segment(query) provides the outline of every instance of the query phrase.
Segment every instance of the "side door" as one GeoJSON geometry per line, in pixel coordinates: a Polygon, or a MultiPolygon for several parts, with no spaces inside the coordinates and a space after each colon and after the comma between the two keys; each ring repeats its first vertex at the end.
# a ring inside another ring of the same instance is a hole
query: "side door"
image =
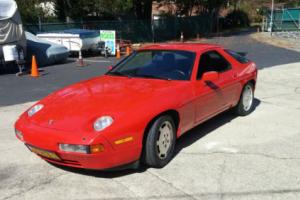
{"type": "Polygon", "coordinates": [[[235,62],[231,61],[230,57],[225,53],[223,49],[219,49],[218,48],[217,53],[219,53],[221,61],[220,59],[219,63],[217,67],[220,67],[222,71],[220,71],[219,76],[221,84],[220,85],[222,89],[222,103],[221,101],[223,107],[227,108],[231,106],[236,103],[237,103],[236,100],[239,99],[240,92],[241,88],[241,85],[238,80],[237,77],[238,69],[237,71],[238,64],[235,62]],[[228,62],[228,66],[226,66],[227,64],[228,62]]]}
{"type": "Polygon", "coordinates": [[[216,71],[215,67],[212,67],[215,65],[214,60],[215,55],[215,51],[208,51],[203,53],[200,57],[195,85],[195,105],[196,111],[195,118],[195,123],[198,124],[216,114],[220,111],[220,105],[222,97],[222,90],[220,89],[221,79],[214,80],[213,82],[207,82],[202,79],[204,73],[214,71],[216,71]]]}

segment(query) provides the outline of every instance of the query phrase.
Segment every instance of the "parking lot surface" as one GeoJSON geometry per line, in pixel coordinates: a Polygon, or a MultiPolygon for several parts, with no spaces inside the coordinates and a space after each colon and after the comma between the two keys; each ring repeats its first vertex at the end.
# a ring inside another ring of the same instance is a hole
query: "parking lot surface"
{"type": "MultiPolygon", "coordinates": [[[[108,66],[116,64],[119,61],[112,57],[108,59],[101,57],[84,58],[85,67],[78,67],[78,64],[74,58],[69,60],[68,63],[62,64],[41,68],[41,77],[35,79],[28,76],[17,77],[13,74],[0,74],[0,106],[5,106],[29,102],[38,100],[44,97],[50,93],[58,89],[79,81],[88,79],[92,77],[99,76],[106,72],[108,66]]],[[[200,42],[207,43],[213,43],[220,44],[227,48],[238,51],[247,52],[250,59],[256,62],[259,69],[269,68],[274,66],[296,62],[300,62],[299,52],[281,48],[259,42],[253,39],[249,36],[250,32],[245,32],[238,35],[228,35],[223,37],[219,37],[201,40],[200,42]]]]}
{"type": "Polygon", "coordinates": [[[163,169],[142,168],[138,170],[126,170],[118,172],[100,172],[62,168],[51,165],[40,159],[29,151],[14,135],[13,124],[19,114],[33,103],[28,103],[0,108],[0,199],[86,199],[265,199],[293,199],[298,200],[300,196],[300,155],[300,126],[298,121],[300,114],[300,78],[299,63],[260,70],[257,86],[255,111],[247,117],[235,117],[228,113],[223,114],[190,131],[178,141],[175,158],[163,169]]]}
{"type": "Polygon", "coordinates": [[[293,199],[298,200],[300,196],[300,155],[300,126],[298,121],[300,114],[300,76],[299,63],[260,70],[256,94],[256,110],[247,117],[235,117],[228,113],[223,114],[190,131],[178,141],[175,158],[164,169],[142,168],[138,170],[127,170],[119,172],[99,172],[61,168],[51,165],[40,159],[29,151],[14,135],[13,124],[19,114],[32,104],[30,103],[0,108],[0,196],[0,200],[15,199],[43,199],[47,200],[60,199],[261,199],[293,199]]]}
{"type": "MultiPolygon", "coordinates": [[[[72,63],[44,68],[44,73],[48,73],[36,80],[26,77],[17,78],[13,75],[0,75],[0,83],[4,82],[9,89],[4,89],[3,83],[0,88],[0,189],[0,200],[25,199],[31,200],[76,199],[80,200],[107,199],[202,199],[215,200],[255,199],[259,200],[278,199],[300,199],[300,126],[299,122],[300,110],[300,61],[299,53],[266,45],[258,43],[248,44],[250,58],[258,60],[259,71],[254,112],[245,117],[236,117],[230,113],[226,112],[191,130],[178,140],[176,148],[176,154],[171,162],[165,167],[161,169],[147,168],[143,167],[137,170],[128,170],[108,172],[80,170],[54,166],[42,160],[28,150],[14,135],[13,125],[19,115],[37,100],[52,91],[71,83],[104,73],[114,60],[101,63],[92,62],[84,69],[75,67],[72,63]],[[267,51],[273,49],[277,56],[270,56],[267,51]]],[[[229,37],[222,40],[226,47],[242,51],[246,48],[245,44],[240,46],[234,37],[229,37]]],[[[210,39],[211,43],[216,40],[210,39]]]]}
{"type": "Polygon", "coordinates": [[[112,65],[116,63],[116,59],[113,57],[108,59],[101,57],[94,57],[90,58],[86,58],[84,61],[84,67],[79,67],[79,63],[77,62],[75,58],[70,58],[67,63],[61,64],[40,68],[40,78],[33,78],[28,75],[16,77],[14,73],[8,74],[0,74],[0,96],[4,98],[0,98],[0,106],[17,104],[37,100],[60,88],[64,87],[73,83],[93,77],[98,76],[105,73],[108,69],[107,67],[112,65]]]}

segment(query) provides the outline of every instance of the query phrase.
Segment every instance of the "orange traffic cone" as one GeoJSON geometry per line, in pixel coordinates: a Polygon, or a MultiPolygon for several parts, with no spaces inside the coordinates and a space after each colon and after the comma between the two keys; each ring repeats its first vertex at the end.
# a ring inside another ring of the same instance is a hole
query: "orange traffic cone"
{"type": "Polygon", "coordinates": [[[39,73],[36,59],[34,55],[32,57],[32,62],[31,73],[31,77],[35,77],[35,78],[39,77],[39,73]]]}
{"type": "Polygon", "coordinates": [[[126,56],[129,56],[130,54],[130,47],[128,45],[126,48],[126,56]]]}
{"type": "Polygon", "coordinates": [[[118,59],[122,58],[121,57],[120,53],[120,49],[118,47],[116,55],[117,60],[118,59]]]}

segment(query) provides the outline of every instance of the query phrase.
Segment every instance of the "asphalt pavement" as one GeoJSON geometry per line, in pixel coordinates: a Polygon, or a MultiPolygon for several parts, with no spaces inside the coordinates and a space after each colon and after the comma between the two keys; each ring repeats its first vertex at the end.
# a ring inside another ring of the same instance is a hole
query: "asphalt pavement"
{"type": "Polygon", "coordinates": [[[84,67],[79,67],[79,65],[75,58],[70,58],[66,63],[44,67],[39,69],[40,73],[40,78],[33,78],[28,75],[16,77],[14,73],[5,73],[0,74],[0,106],[17,104],[27,102],[38,100],[46,96],[52,92],[69,85],[87,79],[104,74],[108,70],[108,66],[114,65],[116,63],[116,59],[113,57],[109,58],[97,57],[91,57],[84,59],[84,67]]]}
{"type": "MultiPolygon", "coordinates": [[[[84,59],[86,66],[84,67],[78,67],[78,64],[75,59],[71,59],[67,62],[68,63],[41,68],[42,72],[41,73],[42,76],[37,79],[32,78],[29,76],[17,77],[13,74],[0,74],[0,106],[4,106],[36,101],[44,97],[50,93],[58,89],[79,81],[88,79],[96,76],[100,76],[108,70],[107,66],[116,64],[119,61],[112,57],[107,59],[102,57],[90,57],[84,59]]],[[[244,32],[237,35],[229,35],[222,37],[211,38],[203,40],[202,42],[216,43],[236,51],[247,52],[250,59],[256,62],[259,69],[269,68],[278,65],[300,62],[300,53],[298,52],[273,46],[264,43],[258,42],[249,36],[250,32],[244,32]]]]}
{"type": "Polygon", "coordinates": [[[244,52],[248,53],[247,57],[257,63],[258,68],[261,69],[268,68],[280,65],[291,63],[300,62],[300,54],[299,52],[274,46],[269,44],[263,43],[263,41],[259,42],[251,37],[250,34],[253,32],[249,31],[244,31],[244,32],[229,34],[222,37],[218,37],[203,39],[204,42],[211,43],[219,44],[227,48],[237,51],[244,52]]]}

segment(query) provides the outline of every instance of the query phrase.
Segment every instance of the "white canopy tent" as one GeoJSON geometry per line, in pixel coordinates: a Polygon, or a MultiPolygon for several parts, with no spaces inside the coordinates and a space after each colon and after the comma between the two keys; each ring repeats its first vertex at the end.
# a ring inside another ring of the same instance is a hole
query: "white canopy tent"
{"type": "Polygon", "coordinates": [[[18,10],[16,2],[13,0],[0,0],[0,57],[4,56],[3,55],[3,50],[5,46],[10,45],[15,45],[19,47],[22,47],[24,54],[26,51],[26,40],[23,27],[22,22],[19,11],[18,10]]]}
{"type": "Polygon", "coordinates": [[[16,13],[17,9],[17,5],[15,1],[5,0],[0,0],[0,20],[9,19],[7,18],[12,18],[15,13],[16,13]]]}
{"type": "Polygon", "coordinates": [[[24,34],[24,32],[21,19],[17,6],[16,2],[13,0],[0,0],[0,45],[18,41],[23,39],[24,40],[25,39],[24,34]]]}

